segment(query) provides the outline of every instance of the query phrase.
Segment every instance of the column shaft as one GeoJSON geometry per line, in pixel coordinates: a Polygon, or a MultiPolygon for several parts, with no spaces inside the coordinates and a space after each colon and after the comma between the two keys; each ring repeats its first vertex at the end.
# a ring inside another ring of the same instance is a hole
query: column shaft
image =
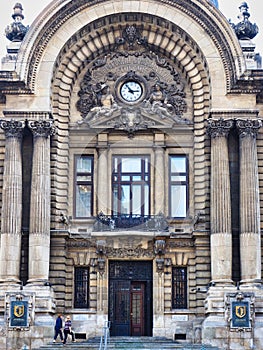
{"type": "Polygon", "coordinates": [[[258,120],[237,120],[237,126],[240,136],[240,251],[241,273],[241,283],[258,282],[261,278],[261,248],[260,225],[260,211],[259,190],[258,167],[256,137],[258,130],[261,126],[261,122],[258,120]]]}
{"type": "Polygon", "coordinates": [[[230,178],[229,169],[228,146],[227,138],[229,131],[233,124],[232,120],[226,120],[221,119],[217,120],[210,120],[209,122],[208,131],[211,136],[211,270],[212,280],[216,282],[227,283],[232,283],[232,243],[231,220],[230,178]]]}
{"type": "Polygon", "coordinates": [[[33,121],[28,123],[33,133],[34,139],[34,146],[32,171],[31,200],[29,243],[29,283],[44,282],[48,280],[49,274],[50,239],[50,136],[54,131],[52,121],[33,121]]]}
{"type": "Polygon", "coordinates": [[[1,226],[0,262],[0,278],[2,282],[19,282],[21,253],[21,237],[22,215],[22,159],[21,146],[22,132],[24,128],[24,122],[16,121],[1,121],[0,126],[5,132],[6,138],[5,155],[3,181],[2,203],[1,226]]]}

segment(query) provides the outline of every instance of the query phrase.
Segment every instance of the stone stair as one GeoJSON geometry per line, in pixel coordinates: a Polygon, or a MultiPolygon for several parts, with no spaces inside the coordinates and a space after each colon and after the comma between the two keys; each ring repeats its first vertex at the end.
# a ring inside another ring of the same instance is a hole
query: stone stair
{"type": "MultiPolygon", "coordinates": [[[[218,348],[206,345],[181,343],[177,342],[161,337],[111,337],[108,345],[107,350],[171,350],[175,349],[194,350],[219,350],[218,348]]],[[[44,345],[39,348],[32,350],[60,350],[64,349],[71,350],[77,350],[81,349],[90,350],[99,350],[100,342],[100,338],[96,337],[85,341],[81,341],[77,340],[74,344],[70,339],[65,346],[57,340],[57,343],[51,343],[44,345]]]]}

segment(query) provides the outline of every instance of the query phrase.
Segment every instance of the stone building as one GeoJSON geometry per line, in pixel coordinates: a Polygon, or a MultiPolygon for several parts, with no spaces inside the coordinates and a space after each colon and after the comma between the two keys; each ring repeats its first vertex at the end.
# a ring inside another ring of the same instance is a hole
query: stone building
{"type": "Polygon", "coordinates": [[[106,321],[110,321],[111,336],[159,336],[184,342],[215,345],[220,349],[263,349],[263,293],[261,277],[261,226],[263,166],[263,135],[261,119],[263,112],[263,75],[253,40],[259,29],[249,21],[248,4],[241,3],[239,23],[229,23],[217,7],[217,1],[199,0],[93,0],[53,0],[28,29],[23,24],[22,4],[17,3],[14,8],[13,23],[5,30],[10,42],[0,70],[0,196],[1,216],[0,272],[0,349],[31,349],[52,340],[55,314],[71,314],[78,338],[85,339],[100,335],[106,321]]]}

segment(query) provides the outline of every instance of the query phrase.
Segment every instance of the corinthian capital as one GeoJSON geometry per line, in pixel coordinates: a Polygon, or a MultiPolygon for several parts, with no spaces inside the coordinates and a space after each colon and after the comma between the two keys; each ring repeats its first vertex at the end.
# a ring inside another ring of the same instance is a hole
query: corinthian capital
{"type": "Polygon", "coordinates": [[[53,123],[53,120],[38,120],[36,121],[28,121],[28,126],[32,132],[34,137],[48,137],[55,134],[56,130],[56,129],[53,123]]]}
{"type": "Polygon", "coordinates": [[[10,120],[0,120],[0,128],[4,130],[6,138],[10,138],[12,137],[17,138],[21,138],[22,136],[23,130],[25,126],[25,122],[24,121],[10,120]]]}
{"type": "Polygon", "coordinates": [[[245,119],[247,120],[242,119],[238,119],[236,122],[236,126],[240,136],[242,138],[246,136],[251,136],[252,138],[256,138],[258,131],[262,125],[262,121],[258,119],[245,119]]]}
{"type": "Polygon", "coordinates": [[[228,136],[230,130],[233,126],[233,120],[220,118],[221,119],[208,119],[207,134],[212,138],[221,137],[223,136],[224,137],[228,136]]]}

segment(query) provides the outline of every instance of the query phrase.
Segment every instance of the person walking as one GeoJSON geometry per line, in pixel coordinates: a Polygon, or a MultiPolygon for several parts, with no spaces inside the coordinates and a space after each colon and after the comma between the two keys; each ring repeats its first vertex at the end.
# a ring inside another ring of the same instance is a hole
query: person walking
{"type": "Polygon", "coordinates": [[[69,314],[66,318],[64,326],[64,339],[63,344],[66,344],[67,338],[69,334],[71,335],[72,339],[73,342],[77,341],[75,339],[75,334],[72,329],[72,324],[69,314]]]}
{"type": "Polygon", "coordinates": [[[62,315],[60,314],[58,314],[55,324],[55,332],[54,336],[53,343],[55,343],[58,336],[59,335],[62,343],[63,341],[63,337],[62,328],[63,330],[62,315]]]}

